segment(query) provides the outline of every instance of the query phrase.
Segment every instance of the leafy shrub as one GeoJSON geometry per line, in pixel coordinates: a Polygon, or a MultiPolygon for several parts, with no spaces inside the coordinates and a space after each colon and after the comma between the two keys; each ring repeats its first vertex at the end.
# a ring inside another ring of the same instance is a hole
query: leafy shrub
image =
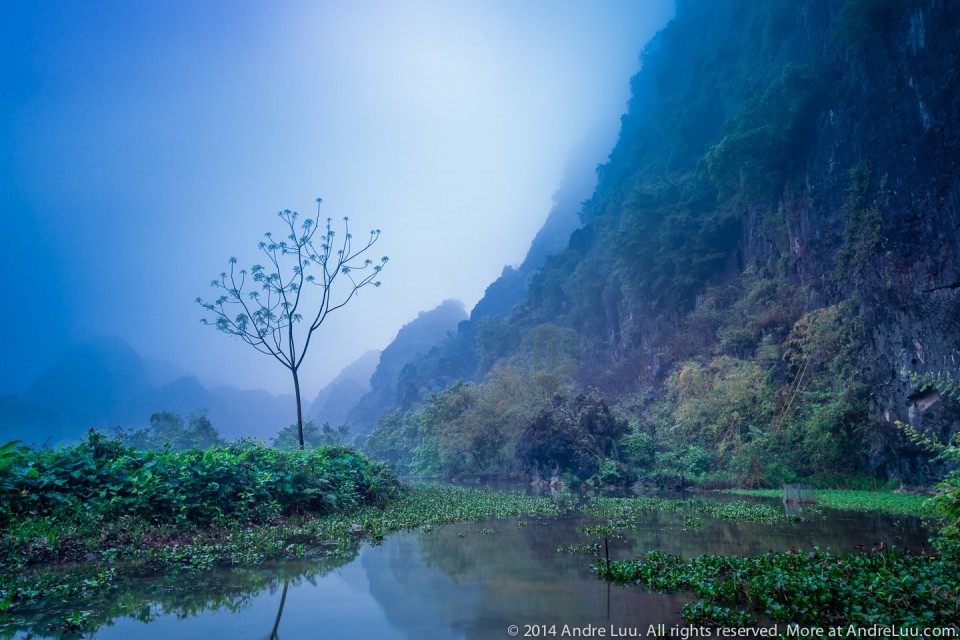
{"type": "Polygon", "coordinates": [[[555,471],[571,473],[585,479],[600,473],[604,476],[598,479],[601,483],[612,484],[625,480],[624,470],[615,462],[610,459],[614,443],[622,438],[629,429],[627,422],[613,415],[603,398],[595,393],[581,393],[569,401],[558,398],[554,408],[539,413],[524,429],[516,445],[516,456],[525,469],[541,475],[550,475],[555,471]]]}
{"type": "Polygon", "coordinates": [[[180,414],[169,411],[161,411],[151,415],[149,428],[130,431],[118,429],[115,437],[130,446],[142,449],[160,449],[167,447],[176,450],[221,446],[226,443],[203,411],[190,413],[186,421],[180,414]]]}
{"type": "MultiPolygon", "coordinates": [[[[960,560],[960,432],[955,433],[948,441],[943,442],[929,435],[919,433],[911,426],[898,423],[899,427],[916,442],[931,451],[937,452],[936,459],[955,466],[937,486],[938,492],[930,501],[934,510],[941,520],[941,526],[936,541],[938,548],[942,554],[954,560],[960,560]]],[[[921,392],[934,389],[944,397],[960,402],[960,382],[951,374],[942,372],[920,375],[911,372],[907,374],[921,392]]]]}
{"type": "Polygon", "coordinates": [[[91,430],[86,440],[77,446],[53,451],[27,451],[0,478],[0,520],[5,526],[18,519],[82,515],[111,521],[129,515],[157,523],[184,522],[201,524],[230,520],[256,520],[273,513],[304,511],[326,513],[384,500],[400,490],[394,475],[384,465],[367,460],[344,447],[323,447],[308,451],[284,452],[250,441],[202,450],[170,451],[141,451],[91,430]]]}
{"type": "Polygon", "coordinates": [[[658,470],[664,473],[679,475],[686,479],[696,481],[703,480],[707,474],[715,468],[715,456],[701,447],[683,444],[683,445],[662,451],[658,457],[658,470]]]}
{"type": "Polygon", "coordinates": [[[652,469],[656,461],[657,450],[655,441],[653,436],[642,428],[638,422],[630,421],[630,433],[625,436],[621,443],[621,451],[625,462],[639,471],[648,471],[652,469]]]}
{"type": "MultiPolygon", "coordinates": [[[[319,428],[313,420],[303,423],[303,429],[304,447],[309,448],[328,446],[342,446],[346,444],[349,432],[349,425],[343,424],[336,428],[331,427],[328,421],[319,428]]],[[[273,446],[280,449],[287,450],[299,449],[299,433],[296,423],[283,428],[273,440],[273,446]]]]}

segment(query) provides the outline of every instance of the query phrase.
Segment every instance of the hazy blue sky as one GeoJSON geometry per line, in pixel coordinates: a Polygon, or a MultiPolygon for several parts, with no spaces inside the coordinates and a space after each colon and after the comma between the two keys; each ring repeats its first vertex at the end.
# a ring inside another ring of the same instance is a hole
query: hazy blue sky
{"type": "Polygon", "coordinates": [[[4,280],[2,392],[19,392],[70,343],[94,334],[118,334],[143,355],[170,360],[209,382],[289,392],[286,370],[238,342],[201,325],[194,297],[210,295],[209,282],[233,255],[249,266],[263,232],[278,229],[275,212],[288,207],[310,215],[318,195],[333,218],[349,214],[359,236],[376,227],[384,231],[377,254],[391,256],[380,289],[369,289],[325,324],[305,374],[307,398],[366,349],[385,347],[403,324],[447,298],[461,299],[469,310],[505,264],[518,264],[548,212],[569,151],[592,132],[615,132],[642,46],[673,14],[670,0],[287,2],[117,0],[110,2],[4,0],[0,5],[0,161],[4,280]]]}

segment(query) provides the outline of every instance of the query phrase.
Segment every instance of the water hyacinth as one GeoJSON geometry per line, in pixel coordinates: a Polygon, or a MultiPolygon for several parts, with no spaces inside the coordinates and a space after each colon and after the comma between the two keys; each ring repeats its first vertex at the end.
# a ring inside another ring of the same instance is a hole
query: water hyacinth
{"type": "Polygon", "coordinates": [[[690,591],[703,601],[683,614],[688,620],[704,622],[721,612],[723,623],[747,624],[753,621],[735,612],[729,617],[719,609],[742,607],[775,621],[809,625],[834,625],[931,627],[936,626],[956,628],[960,617],[960,584],[955,565],[937,557],[909,554],[892,547],[871,553],[832,554],[826,551],[770,553],[755,557],[719,556],[707,555],[685,560],[681,556],[652,552],[634,560],[598,561],[598,577],[621,583],[634,583],[665,592],[690,591]]]}
{"type": "Polygon", "coordinates": [[[697,515],[727,520],[771,523],[780,522],[794,522],[800,520],[797,516],[787,515],[772,505],[741,501],[718,503],[701,499],[676,499],[641,497],[633,498],[594,497],[581,509],[585,513],[618,521],[625,522],[651,511],[668,511],[686,514],[691,517],[697,515]]]}
{"type": "MultiPolygon", "coordinates": [[[[838,509],[910,515],[922,518],[932,516],[934,512],[930,505],[928,496],[885,491],[844,490],[816,490],[815,493],[819,507],[838,509]]],[[[782,498],[784,491],[777,489],[753,490],[732,489],[723,493],[771,498],[782,498]]],[[[810,507],[803,511],[811,511],[810,507]]]]}

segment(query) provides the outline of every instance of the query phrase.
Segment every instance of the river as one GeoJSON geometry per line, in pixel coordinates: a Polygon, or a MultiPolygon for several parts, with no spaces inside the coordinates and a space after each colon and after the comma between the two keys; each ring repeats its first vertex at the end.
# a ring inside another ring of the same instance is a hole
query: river
{"type": "MultiPolygon", "coordinates": [[[[138,576],[124,581],[121,587],[84,603],[89,620],[83,637],[101,639],[249,639],[368,638],[379,640],[479,639],[506,638],[513,625],[522,637],[550,637],[551,626],[558,637],[565,631],[605,628],[607,637],[617,630],[639,629],[642,635],[653,624],[681,625],[680,608],[693,598],[685,594],[667,595],[602,583],[594,573],[597,555],[557,551],[558,547],[599,542],[576,528],[599,520],[573,511],[557,518],[522,518],[453,524],[427,531],[411,531],[389,536],[379,544],[362,544],[351,558],[281,561],[254,568],[218,568],[210,571],[138,576]]],[[[681,515],[671,512],[646,512],[623,537],[610,539],[610,559],[630,558],[654,550],[691,556],[707,553],[752,555],[774,550],[825,548],[838,552],[868,549],[879,543],[917,549],[928,537],[920,521],[912,517],[825,510],[822,515],[799,522],[758,523],[703,519],[702,526],[686,529],[681,515]]],[[[21,610],[0,624],[0,638],[57,637],[49,626],[78,607],[76,602],[48,603],[40,610],[21,610]]]]}

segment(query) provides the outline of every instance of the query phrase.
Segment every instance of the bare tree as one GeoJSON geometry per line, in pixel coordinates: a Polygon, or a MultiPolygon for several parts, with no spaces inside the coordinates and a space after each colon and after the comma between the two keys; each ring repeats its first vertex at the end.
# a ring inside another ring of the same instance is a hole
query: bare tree
{"type": "Polygon", "coordinates": [[[272,357],[289,370],[293,378],[296,401],[299,445],[304,448],[302,407],[299,372],[315,332],[332,312],[345,306],[361,288],[371,285],[378,287],[382,284],[377,278],[388,261],[384,256],[376,263],[366,256],[380,237],[380,229],[371,231],[368,239],[363,244],[355,244],[349,228],[349,218],[343,217],[343,238],[337,240],[332,218],[328,218],[320,236],[319,211],[322,200],[317,198],[318,220],[307,218],[298,224],[298,214],[287,209],[278,213],[288,232],[285,240],[277,241],[269,231],[257,247],[267,258],[266,266],[256,264],[248,270],[236,268],[237,260],[234,256],[229,259],[229,270],[210,283],[222,292],[214,302],[195,299],[209,314],[200,321],[226,334],[238,337],[259,352],[272,357]],[[316,287],[317,302],[308,301],[311,287],[316,287]]]}

